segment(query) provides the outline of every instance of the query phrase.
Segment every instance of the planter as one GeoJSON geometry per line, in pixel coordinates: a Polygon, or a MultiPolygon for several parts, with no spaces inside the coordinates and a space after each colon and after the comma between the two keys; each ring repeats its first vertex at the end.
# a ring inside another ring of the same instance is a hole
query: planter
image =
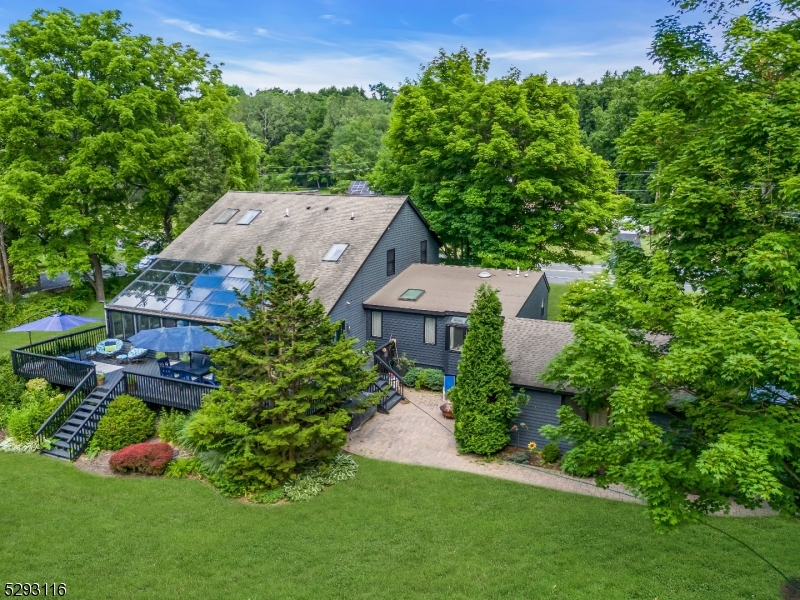
{"type": "Polygon", "coordinates": [[[446,402],[439,407],[444,417],[448,419],[453,419],[452,403],[446,402]]]}
{"type": "Polygon", "coordinates": [[[103,373],[97,373],[96,377],[98,386],[101,386],[105,384],[105,374],[103,373]]]}

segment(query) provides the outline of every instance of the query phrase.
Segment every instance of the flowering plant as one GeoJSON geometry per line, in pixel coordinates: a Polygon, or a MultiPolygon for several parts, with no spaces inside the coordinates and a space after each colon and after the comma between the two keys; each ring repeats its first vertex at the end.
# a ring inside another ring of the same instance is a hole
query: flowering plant
{"type": "Polygon", "coordinates": [[[535,442],[531,441],[528,445],[528,450],[532,452],[533,451],[537,448],[537,444],[535,442]]]}

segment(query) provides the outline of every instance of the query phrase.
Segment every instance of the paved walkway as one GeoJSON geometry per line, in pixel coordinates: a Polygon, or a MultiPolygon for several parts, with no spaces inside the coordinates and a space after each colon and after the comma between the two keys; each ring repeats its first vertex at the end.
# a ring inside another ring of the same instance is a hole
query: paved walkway
{"type": "MultiPolygon", "coordinates": [[[[593,479],[576,478],[534,467],[527,467],[506,462],[486,461],[475,455],[458,455],[452,433],[453,421],[444,418],[438,407],[442,400],[440,394],[406,389],[406,396],[411,402],[395,406],[389,415],[377,414],[363,425],[359,431],[352,432],[345,450],[357,455],[381,460],[467,472],[509,480],[545,488],[621,501],[642,503],[621,486],[612,486],[608,489],[597,488],[593,479]]],[[[755,516],[776,514],[767,508],[752,512],[734,504],[730,512],[730,516],[755,516]]]]}

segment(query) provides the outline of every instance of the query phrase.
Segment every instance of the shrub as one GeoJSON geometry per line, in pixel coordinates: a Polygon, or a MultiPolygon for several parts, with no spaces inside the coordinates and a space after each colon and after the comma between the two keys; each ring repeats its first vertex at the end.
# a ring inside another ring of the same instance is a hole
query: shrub
{"type": "Polygon", "coordinates": [[[158,435],[162,441],[169,442],[175,444],[179,444],[179,436],[188,420],[188,414],[178,410],[173,410],[169,411],[164,411],[161,415],[158,422],[157,431],[158,435]]]}
{"type": "Polygon", "coordinates": [[[284,498],[285,494],[284,488],[280,487],[271,490],[249,494],[245,497],[252,502],[263,504],[273,504],[284,498]]]}
{"type": "MultiPolygon", "coordinates": [[[[15,407],[20,405],[26,382],[24,379],[14,374],[10,354],[0,355],[0,408],[4,406],[9,407],[15,407]]],[[[0,427],[4,426],[1,420],[0,422],[0,427]]]]}
{"type": "Polygon", "coordinates": [[[90,297],[85,286],[76,286],[64,293],[39,292],[24,296],[17,296],[10,302],[0,297],[0,325],[4,330],[48,315],[59,311],[66,314],[82,314],[88,310],[90,297]]]}
{"type": "Polygon", "coordinates": [[[63,401],[65,396],[55,390],[43,379],[33,379],[24,384],[24,389],[20,396],[20,402],[19,406],[6,411],[3,418],[10,436],[18,443],[24,443],[34,439],[36,432],[39,428],[63,401]]]}
{"type": "Polygon", "coordinates": [[[155,433],[155,413],[146,406],[140,399],[123,394],[111,401],[105,414],[101,419],[89,447],[94,450],[115,450],[144,441],[155,433]]]}
{"type": "Polygon", "coordinates": [[[419,367],[411,367],[407,372],[404,377],[404,383],[409,386],[415,387],[418,380],[423,369],[419,367]]]}
{"type": "Polygon", "coordinates": [[[352,457],[346,454],[340,453],[330,463],[326,463],[307,471],[298,478],[286,484],[282,489],[289,500],[294,501],[308,500],[320,494],[326,486],[355,477],[358,466],[352,457]]]}
{"type": "Polygon", "coordinates": [[[442,371],[438,369],[424,369],[421,374],[418,380],[419,385],[424,388],[435,391],[440,391],[443,389],[444,379],[444,375],[442,371]]]}
{"type": "Polygon", "coordinates": [[[561,453],[557,443],[551,442],[546,445],[542,448],[541,455],[542,459],[547,463],[554,463],[558,461],[561,457],[561,453]]]}
{"type": "Polygon", "coordinates": [[[172,478],[184,478],[198,474],[203,474],[204,470],[201,461],[196,457],[180,457],[168,464],[164,473],[165,477],[172,478]]]}
{"type": "Polygon", "coordinates": [[[109,460],[109,464],[112,470],[118,473],[139,473],[151,475],[161,475],[173,457],[173,449],[169,444],[162,442],[155,443],[141,443],[128,446],[114,453],[109,460]]]}

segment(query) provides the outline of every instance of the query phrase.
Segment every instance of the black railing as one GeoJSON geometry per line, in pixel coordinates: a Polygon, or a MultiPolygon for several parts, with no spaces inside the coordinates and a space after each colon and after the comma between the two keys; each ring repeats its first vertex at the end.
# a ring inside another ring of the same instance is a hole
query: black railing
{"type": "Polygon", "coordinates": [[[43,424],[36,433],[40,446],[43,446],[45,438],[50,438],[73,413],[97,385],[96,373],[93,364],[91,368],[84,376],[73,390],[69,394],[62,403],[43,424]]]}
{"type": "Polygon", "coordinates": [[[98,403],[77,427],[73,434],[65,441],[68,447],[69,459],[76,459],[83,451],[94,433],[97,429],[101,418],[105,415],[108,406],[111,401],[121,394],[125,393],[125,378],[123,377],[109,390],[99,399],[98,403]]]}
{"type": "Polygon", "coordinates": [[[191,411],[199,409],[203,397],[218,387],[216,386],[158,376],[154,376],[131,372],[126,372],[126,393],[141,399],[146,402],[191,411]]]}
{"type": "Polygon", "coordinates": [[[51,338],[22,347],[15,350],[29,353],[55,357],[75,353],[80,353],[85,350],[94,349],[98,343],[107,337],[107,334],[105,325],[102,325],[74,333],[51,338]]]}
{"type": "Polygon", "coordinates": [[[13,370],[15,374],[29,379],[38,378],[44,379],[53,384],[73,388],[77,387],[89,371],[94,372],[95,368],[93,363],[31,353],[27,351],[17,350],[12,350],[11,354],[13,370]]]}
{"type": "MultiPolygon", "coordinates": [[[[379,357],[374,354],[374,363],[377,368],[379,378],[383,378],[387,379],[390,387],[402,397],[404,397],[404,382],[401,376],[390,366],[379,357]]],[[[385,405],[388,401],[388,397],[383,397],[379,406],[381,409],[388,410],[388,406],[385,405]]]]}

